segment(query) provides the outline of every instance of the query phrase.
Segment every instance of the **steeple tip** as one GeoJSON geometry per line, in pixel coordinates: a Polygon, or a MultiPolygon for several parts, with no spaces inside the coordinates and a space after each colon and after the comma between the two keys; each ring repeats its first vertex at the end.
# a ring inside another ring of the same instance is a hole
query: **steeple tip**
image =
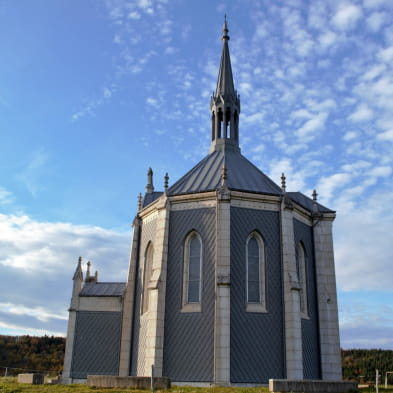
{"type": "Polygon", "coordinates": [[[223,32],[222,40],[229,40],[230,38],[228,34],[228,32],[229,32],[227,23],[226,14],[224,16],[224,21],[223,28],[222,32],[223,32]]]}

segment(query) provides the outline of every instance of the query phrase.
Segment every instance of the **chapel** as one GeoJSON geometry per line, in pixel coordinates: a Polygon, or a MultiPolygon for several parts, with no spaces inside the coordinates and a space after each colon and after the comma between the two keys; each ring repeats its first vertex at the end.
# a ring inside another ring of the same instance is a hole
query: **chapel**
{"type": "Polygon", "coordinates": [[[165,175],[163,191],[155,191],[152,172],[149,168],[145,194],[140,198],[134,222],[128,276],[124,282],[101,282],[90,270],[90,262],[84,274],[80,257],[74,276],[67,335],[63,380],[67,383],[85,382],[88,375],[147,376],[164,376],[170,378],[173,384],[217,385],[266,384],[270,378],[308,380],[341,380],[341,366],[332,229],[335,212],[318,203],[316,191],[310,198],[299,192],[288,192],[284,174],[279,186],[240,153],[240,98],[234,85],[228,42],[228,28],[226,20],[223,27],[221,58],[216,88],[210,100],[211,132],[206,132],[206,137],[211,139],[210,149],[206,157],[170,186],[165,175]]]}

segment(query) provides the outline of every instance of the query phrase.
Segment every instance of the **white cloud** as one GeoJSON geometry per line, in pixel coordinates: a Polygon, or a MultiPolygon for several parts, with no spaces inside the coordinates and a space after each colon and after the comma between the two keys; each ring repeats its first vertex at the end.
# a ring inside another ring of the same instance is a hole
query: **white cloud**
{"type": "MultiPolygon", "coordinates": [[[[361,204],[356,204],[351,207],[338,210],[335,226],[335,249],[338,283],[339,288],[344,291],[365,290],[381,290],[392,291],[391,277],[388,273],[391,269],[391,261],[393,257],[393,251],[391,245],[391,224],[393,220],[393,215],[389,208],[393,203],[393,194],[380,190],[376,193],[368,194],[361,204]]],[[[351,190],[347,189],[345,193],[351,199],[351,190]]]]}
{"type": "Polygon", "coordinates": [[[372,119],[374,115],[372,110],[370,109],[368,105],[364,104],[360,104],[356,109],[348,118],[350,120],[355,122],[359,122],[368,121],[372,119]]]}
{"type": "Polygon", "coordinates": [[[345,31],[350,29],[354,27],[358,21],[362,16],[362,12],[361,8],[353,4],[347,3],[339,5],[339,8],[333,17],[331,21],[332,23],[337,29],[345,31]]]}
{"type": "Polygon", "coordinates": [[[386,131],[385,131],[377,135],[377,139],[380,140],[385,141],[389,141],[393,142],[393,129],[391,129],[386,131]]]}
{"type": "Polygon", "coordinates": [[[363,0],[364,2],[364,7],[367,8],[375,8],[380,6],[384,4],[386,4],[386,0],[363,0]]]}
{"type": "Polygon", "coordinates": [[[98,281],[126,281],[129,255],[130,234],[113,231],[98,227],[57,222],[53,223],[36,221],[27,216],[10,215],[0,214],[0,267],[2,278],[2,288],[0,299],[1,328],[17,332],[22,331],[28,334],[35,332],[66,332],[67,308],[71,294],[72,277],[77,265],[78,256],[82,255],[85,261],[92,260],[92,272],[99,270],[98,281]]]}
{"type": "Polygon", "coordinates": [[[393,60],[393,45],[389,47],[381,50],[380,51],[378,54],[378,57],[383,61],[388,64],[392,62],[393,60]]]}
{"type": "Polygon", "coordinates": [[[379,76],[386,70],[386,65],[376,64],[363,75],[362,79],[367,80],[371,80],[379,76]]]}
{"type": "Polygon", "coordinates": [[[0,303],[0,312],[22,316],[30,316],[38,320],[43,322],[47,322],[51,319],[59,319],[64,321],[68,321],[68,316],[66,310],[62,310],[61,314],[48,310],[43,307],[25,307],[24,305],[20,304],[4,303],[0,303]]]}
{"type": "Polygon", "coordinates": [[[4,188],[0,186],[0,206],[3,205],[7,205],[13,202],[14,198],[13,194],[11,192],[4,188]]]}
{"type": "Polygon", "coordinates": [[[44,174],[48,173],[49,168],[48,165],[50,156],[44,148],[41,148],[33,153],[29,161],[25,166],[21,172],[17,175],[17,179],[24,184],[28,191],[35,197],[37,196],[39,192],[45,189],[44,180],[44,174]]]}
{"type": "Polygon", "coordinates": [[[343,173],[338,173],[324,177],[319,181],[317,188],[318,193],[323,203],[329,204],[334,193],[336,193],[338,189],[342,188],[348,184],[351,180],[351,175],[347,173],[341,172],[343,173]]]}
{"type": "Polygon", "coordinates": [[[349,131],[344,134],[343,139],[345,141],[351,141],[359,137],[359,133],[355,131],[349,131]]]}
{"type": "Polygon", "coordinates": [[[373,12],[366,20],[366,22],[369,29],[375,33],[379,31],[386,20],[387,19],[387,15],[383,12],[373,12]]]}
{"type": "Polygon", "coordinates": [[[146,99],[146,103],[151,106],[157,107],[159,106],[159,102],[158,99],[157,99],[153,97],[149,97],[146,99]]]}
{"type": "Polygon", "coordinates": [[[104,265],[108,262],[120,264],[119,260],[124,253],[128,249],[129,235],[118,233],[98,227],[73,225],[68,223],[55,223],[35,221],[25,215],[21,216],[0,214],[0,231],[2,235],[0,239],[0,265],[29,274],[44,274],[58,272],[60,268],[63,273],[80,255],[104,265]]]}
{"type": "Polygon", "coordinates": [[[318,40],[320,45],[323,49],[327,48],[331,46],[337,41],[338,37],[339,36],[335,33],[329,30],[324,32],[319,36],[318,40]]]}
{"type": "Polygon", "coordinates": [[[141,17],[140,13],[136,11],[133,11],[129,13],[128,16],[129,19],[133,19],[136,20],[141,18],[141,17]]]}
{"type": "Polygon", "coordinates": [[[310,119],[303,124],[300,128],[296,130],[296,135],[300,138],[304,138],[308,140],[312,139],[315,135],[316,132],[324,128],[328,115],[326,112],[322,112],[315,115],[310,119]]]}

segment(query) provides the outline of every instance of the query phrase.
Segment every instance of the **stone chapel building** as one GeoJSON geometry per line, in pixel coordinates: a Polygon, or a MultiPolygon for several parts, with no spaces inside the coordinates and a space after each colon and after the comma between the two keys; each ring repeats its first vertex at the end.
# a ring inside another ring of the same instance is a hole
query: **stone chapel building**
{"type": "Polygon", "coordinates": [[[240,153],[239,141],[240,98],[234,86],[228,43],[228,29],[225,21],[222,36],[223,44],[216,89],[210,101],[211,127],[211,145],[208,155],[169,188],[167,175],[163,192],[156,192],[153,186],[153,172],[149,170],[146,191],[133,222],[133,236],[127,282],[117,283],[100,282],[90,271],[90,262],[84,278],[80,259],[73,278],[73,286],[69,317],[63,379],[66,383],[84,382],[88,375],[150,376],[154,364],[154,376],[168,376],[173,383],[230,385],[235,384],[267,384],[269,378],[341,380],[341,368],[332,230],[335,212],[319,204],[314,191],[312,200],[299,192],[287,192],[284,174],[279,187],[240,153]]]}

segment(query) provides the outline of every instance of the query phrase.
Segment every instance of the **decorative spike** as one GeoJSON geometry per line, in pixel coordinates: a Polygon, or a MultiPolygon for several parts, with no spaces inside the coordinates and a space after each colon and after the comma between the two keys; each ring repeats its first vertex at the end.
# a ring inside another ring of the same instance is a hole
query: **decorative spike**
{"type": "Polygon", "coordinates": [[[284,173],[282,173],[281,178],[281,187],[283,192],[285,193],[286,191],[286,178],[284,173]]]}
{"type": "Polygon", "coordinates": [[[91,263],[89,260],[87,263],[87,269],[86,273],[85,282],[89,282],[90,278],[90,271],[91,263]]]}
{"type": "Polygon", "coordinates": [[[140,192],[138,195],[138,210],[139,212],[142,208],[142,195],[140,192]]]}
{"type": "Polygon", "coordinates": [[[314,189],[312,194],[312,198],[314,202],[317,202],[317,197],[318,195],[315,189],[314,189]]]}
{"type": "Polygon", "coordinates": [[[169,179],[168,173],[166,173],[164,177],[164,187],[165,193],[167,192],[169,179]]]}

